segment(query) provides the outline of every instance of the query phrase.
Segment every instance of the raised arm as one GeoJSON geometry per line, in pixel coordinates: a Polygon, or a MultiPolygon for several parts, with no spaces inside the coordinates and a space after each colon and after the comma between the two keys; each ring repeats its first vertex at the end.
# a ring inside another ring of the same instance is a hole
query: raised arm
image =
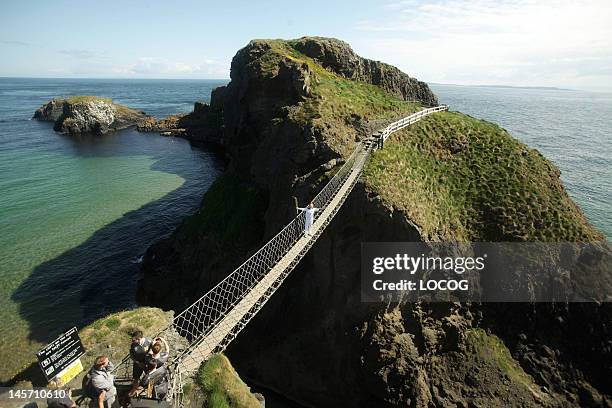
{"type": "Polygon", "coordinates": [[[170,349],[168,343],[163,337],[159,337],[158,340],[160,340],[163,344],[166,350],[166,352],[170,353],[170,349]]]}

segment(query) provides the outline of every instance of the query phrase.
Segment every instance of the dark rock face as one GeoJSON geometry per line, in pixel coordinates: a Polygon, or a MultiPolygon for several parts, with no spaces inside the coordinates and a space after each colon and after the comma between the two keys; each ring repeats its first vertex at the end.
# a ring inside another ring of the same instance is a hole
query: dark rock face
{"type": "Polygon", "coordinates": [[[152,118],[148,118],[142,122],[137,126],[137,130],[141,132],[158,132],[162,135],[167,136],[177,136],[186,138],[195,144],[206,144],[210,143],[220,145],[223,143],[222,136],[222,111],[211,106],[204,102],[195,102],[193,112],[186,114],[173,115],[159,120],[152,118]]]}
{"type": "Polygon", "coordinates": [[[34,118],[47,121],[54,121],[54,130],[68,135],[90,134],[99,135],[136,125],[148,117],[144,112],[134,110],[121,105],[117,105],[106,99],[91,97],[73,99],[54,99],[44,105],[35,112],[34,118]]]}
{"type": "Polygon", "coordinates": [[[348,79],[363,81],[380,87],[392,94],[409,101],[420,101],[427,105],[438,106],[438,100],[426,83],[416,80],[393,66],[361,57],[354,53],[350,45],[338,39],[314,37],[304,37],[292,43],[296,49],[319,62],[322,66],[348,79]]]}
{"type": "Polygon", "coordinates": [[[63,99],[53,99],[47,103],[36,110],[32,118],[44,121],[48,121],[55,122],[62,115],[63,111],[63,103],[66,101],[63,99]]]}
{"type": "MultiPolygon", "coordinates": [[[[371,241],[422,241],[417,229],[405,213],[383,203],[377,195],[358,184],[330,225],[277,292],[228,349],[228,354],[242,376],[312,407],[364,407],[607,406],[612,385],[612,357],[610,311],[606,305],[567,306],[511,305],[410,304],[394,305],[360,302],[360,243],[371,241]],[[592,333],[587,342],[578,333],[592,333]]],[[[206,132],[213,132],[230,160],[228,172],[266,197],[261,218],[242,220],[255,226],[253,244],[236,252],[220,244],[222,238],[217,230],[197,230],[190,218],[169,238],[148,249],[143,264],[144,279],[139,284],[138,301],[180,311],[223,278],[294,216],[293,195],[301,204],[312,198],[333,167],[342,163],[342,154],[329,141],[340,139],[350,152],[361,131],[358,127],[352,135],[336,135],[334,127],[318,128],[291,121],[287,115],[311,94],[309,67],[289,58],[280,59],[271,72],[258,58],[271,48],[266,41],[253,41],[234,56],[231,69],[231,83],[212,92],[211,106],[197,105],[192,115],[218,113],[221,119],[212,126],[206,120],[190,137],[205,139],[206,132]]],[[[376,84],[406,99],[437,102],[427,86],[384,64],[361,59],[345,44],[333,39],[297,39],[294,46],[340,75],[376,84]]]]}
{"type": "MultiPolygon", "coordinates": [[[[286,108],[299,103],[308,92],[307,67],[290,60],[284,61],[275,75],[270,78],[260,64],[252,63],[270,46],[262,42],[251,42],[248,46],[240,50],[233,59],[231,67],[231,82],[225,87],[221,87],[213,91],[210,108],[201,107],[197,110],[215,114],[222,120],[210,127],[210,121],[205,121],[201,127],[191,126],[187,131],[191,140],[208,142],[213,141],[222,146],[230,160],[228,172],[235,174],[238,178],[254,185],[267,196],[268,207],[263,215],[264,237],[269,237],[276,233],[295,213],[291,196],[310,193],[310,180],[296,181],[297,176],[310,172],[333,158],[336,154],[320,141],[323,136],[287,120],[272,125],[274,118],[286,116],[286,108]],[[223,105],[222,113],[217,109],[223,105]]],[[[181,308],[200,296],[204,288],[220,280],[242,262],[241,258],[234,255],[229,256],[219,249],[219,237],[210,232],[194,240],[188,233],[187,228],[179,228],[171,239],[157,243],[148,251],[143,263],[145,278],[139,285],[138,298],[140,302],[148,304],[159,304],[167,308],[181,308]],[[153,288],[161,283],[169,290],[160,297],[153,288]]],[[[201,114],[194,112],[188,116],[201,114]]],[[[311,177],[321,175],[313,173],[311,177]]]]}
{"type": "Polygon", "coordinates": [[[578,304],[559,306],[547,304],[491,304],[485,305],[449,303],[385,305],[360,302],[360,243],[383,241],[419,241],[421,237],[404,213],[389,207],[358,184],[325,232],[268,303],[230,346],[227,353],[243,376],[312,406],[364,407],[499,406],[549,407],[606,406],[588,401],[606,401],[601,392],[610,389],[612,350],[609,342],[611,309],[608,304],[578,304]],[[581,334],[593,333],[588,342],[581,334]]]}

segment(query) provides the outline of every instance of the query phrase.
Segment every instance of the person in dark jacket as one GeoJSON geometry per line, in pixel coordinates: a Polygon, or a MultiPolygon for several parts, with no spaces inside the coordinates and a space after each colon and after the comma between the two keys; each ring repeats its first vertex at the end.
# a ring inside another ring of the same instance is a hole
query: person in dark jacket
{"type": "Polygon", "coordinates": [[[147,363],[147,366],[142,376],[139,381],[134,383],[128,394],[131,397],[139,395],[160,400],[164,398],[168,392],[167,372],[165,366],[157,367],[156,360],[152,360],[147,363]]]}
{"type": "Polygon", "coordinates": [[[137,381],[141,376],[145,368],[146,361],[146,356],[149,348],[152,342],[149,338],[144,337],[143,332],[139,330],[137,330],[132,333],[132,341],[130,347],[130,355],[133,362],[133,366],[132,379],[137,381]]]}

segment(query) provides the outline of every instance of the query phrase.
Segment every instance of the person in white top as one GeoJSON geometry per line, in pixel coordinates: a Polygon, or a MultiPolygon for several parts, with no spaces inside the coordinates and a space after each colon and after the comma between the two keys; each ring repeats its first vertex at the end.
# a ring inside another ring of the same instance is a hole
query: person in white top
{"type": "Polygon", "coordinates": [[[169,353],[169,346],[166,340],[162,337],[158,337],[153,340],[151,345],[148,350],[147,354],[145,358],[145,363],[155,360],[158,368],[164,365],[168,361],[169,353]],[[164,346],[166,351],[161,351],[164,346]]]}
{"type": "Polygon", "coordinates": [[[313,224],[314,220],[314,215],[318,210],[319,212],[320,208],[315,208],[312,202],[307,207],[303,208],[299,208],[297,209],[305,213],[305,219],[304,232],[305,236],[311,236],[310,230],[313,224]]]}

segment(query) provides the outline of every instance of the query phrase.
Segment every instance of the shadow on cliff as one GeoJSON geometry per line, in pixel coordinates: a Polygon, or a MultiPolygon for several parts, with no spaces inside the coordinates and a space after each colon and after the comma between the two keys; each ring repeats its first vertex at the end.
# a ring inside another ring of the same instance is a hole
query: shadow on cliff
{"type": "Polygon", "coordinates": [[[178,175],[185,180],[182,185],[159,199],[127,213],[120,218],[98,230],[83,243],[36,267],[30,275],[18,288],[11,297],[18,305],[21,318],[28,322],[31,341],[48,342],[64,330],[73,326],[81,327],[100,317],[135,305],[136,284],[139,276],[139,265],[137,260],[152,243],[171,234],[184,217],[196,211],[204,193],[222,170],[221,162],[212,150],[190,147],[187,141],[178,138],[170,142],[157,135],[126,135],[122,136],[112,135],[108,138],[67,140],[66,148],[71,149],[73,154],[86,157],[145,154],[152,156],[155,161],[150,169],[178,175]],[[123,138],[138,137],[149,139],[144,143],[144,153],[141,146],[118,150],[116,144],[126,144],[123,138]]]}

